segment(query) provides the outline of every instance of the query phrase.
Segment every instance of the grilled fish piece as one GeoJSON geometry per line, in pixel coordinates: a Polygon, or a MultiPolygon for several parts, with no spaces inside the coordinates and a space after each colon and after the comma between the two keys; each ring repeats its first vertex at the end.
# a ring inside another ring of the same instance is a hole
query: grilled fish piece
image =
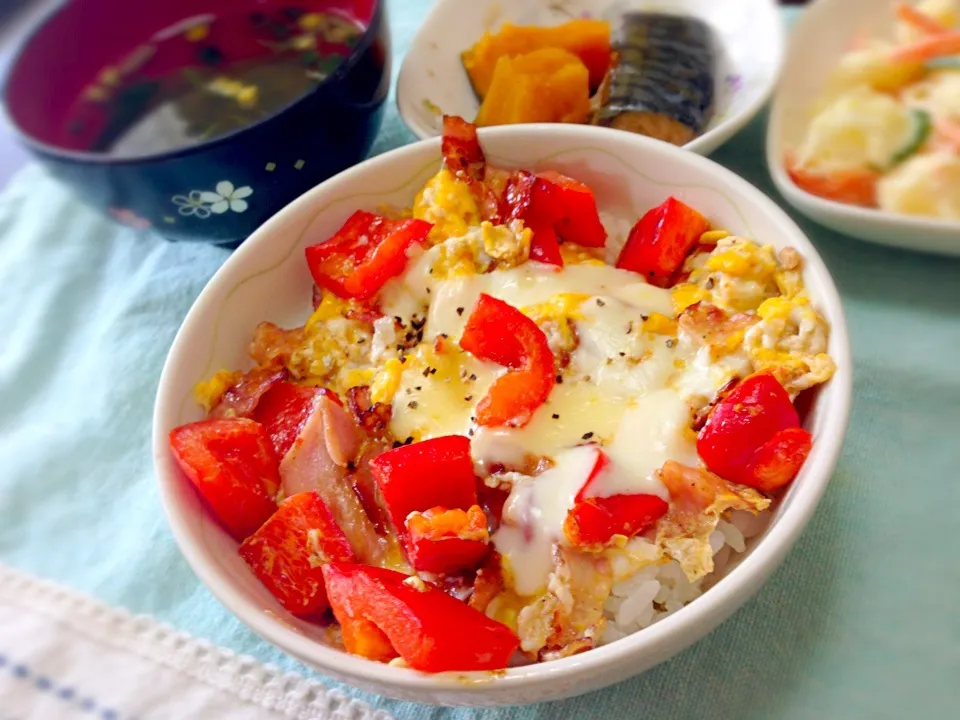
{"type": "Polygon", "coordinates": [[[599,93],[600,105],[593,117],[593,123],[647,135],[678,145],[687,143],[703,130],[710,120],[714,97],[714,77],[716,62],[714,37],[709,25],[696,18],[656,13],[631,13],[624,15],[613,45],[615,59],[599,93]]]}

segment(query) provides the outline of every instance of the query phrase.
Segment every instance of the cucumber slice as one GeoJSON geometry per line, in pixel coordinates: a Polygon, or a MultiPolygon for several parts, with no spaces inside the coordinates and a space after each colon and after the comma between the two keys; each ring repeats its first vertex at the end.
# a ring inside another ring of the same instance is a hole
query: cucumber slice
{"type": "Polygon", "coordinates": [[[925,110],[912,107],[909,111],[911,118],[911,130],[906,141],[892,156],[890,166],[894,166],[902,162],[916,153],[928,138],[932,127],[932,120],[930,114],[925,110]]]}
{"type": "Polygon", "coordinates": [[[943,69],[960,70],[960,56],[945,56],[934,58],[924,63],[924,68],[931,70],[943,69]]]}

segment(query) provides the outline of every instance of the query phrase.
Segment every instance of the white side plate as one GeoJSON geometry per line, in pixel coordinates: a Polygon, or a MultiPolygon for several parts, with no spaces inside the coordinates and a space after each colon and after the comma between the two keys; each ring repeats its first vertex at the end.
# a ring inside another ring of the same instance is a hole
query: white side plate
{"type": "Polygon", "coordinates": [[[785,44],[782,20],[773,0],[552,0],[437,0],[413,41],[401,68],[397,86],[397,102],[400,115],[414,134],[423,140],[441,134],[441,114],[458,115],[472,121],[480,107],[460,60],[460,53],[475,44],[487,30],[494,30],[505,22],[523,25],[557,25],[577,17],[596,17],[613,20],[627,11],[659,11],[700,17],[714,29],[720,50],[716,76],[717,93],[714,116],[706,131],[684,147],[703,156],[719,147],[757,114],[772,92],[780,72],[785,44]]]}
{"type": "Polygon", "coordinates": [[[792,34],[784,72],[775,97],[768,127],[766,147],[768,167],[775,185],[791,205],[816,222],[837,231],[866,241],[913,250],[960,256],[960,223],[909,216],[834,202],[810,194],[797,187],[789,178],[783,164],[784,151],[800,144],[811,114],[811,108],[821,93],[825,80],[849,46],[850,41],[859,31],[882,37],[892,37],[893,17],[890,0],[817,0],[801,16],[792,34]]]}

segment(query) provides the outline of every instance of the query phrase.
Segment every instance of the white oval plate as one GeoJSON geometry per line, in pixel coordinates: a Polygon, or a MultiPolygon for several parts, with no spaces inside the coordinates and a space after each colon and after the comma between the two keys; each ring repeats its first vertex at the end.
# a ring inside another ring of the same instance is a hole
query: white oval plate
{"type": "Polygon", "coordinates": [[[772,92],[780,73],[785,47],[783,24],[774,0],[511,0],[438,0],[415,37],[401,67],[397,87],[397,103],[400,116],[415,135],[423,140],[441,134],[441,114],[458,115],[472,121],[480,107],[461,62],[460,53],[475,44],[487,30],[494,30],[505,22],[523,25],[557,25],[577,17],[597,17],[614,21],[626,11],[660,11],[699,17],[713,28],[720,49],[716,77],[717,93],[714,116],[705,132],[683,147],[704,156],[719,147],[757,114],[772,92]]]}
{"type": "Polygon", "coordinates": [[[892,38],[893,18],[890,0],[817,0],[800,17],[791,36],[784,72],[775,96],[767,131],[766,152],[769,171],[777,188],[791,205],[814,221],[839,232],[865,241],[919,251],[960,256],[960,223],[905,215],[839,203],[812,195],[796,186],[789,178],[783,164],[784,151],[800,145],[810,116],[811,108],[819,97],[826,79],[848,47],[852,37],[860,31],[892,38]]]}

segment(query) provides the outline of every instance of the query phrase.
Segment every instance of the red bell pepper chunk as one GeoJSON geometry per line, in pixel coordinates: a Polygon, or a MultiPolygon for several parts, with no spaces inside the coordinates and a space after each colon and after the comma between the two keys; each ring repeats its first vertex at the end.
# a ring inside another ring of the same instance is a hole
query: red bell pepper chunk
{"type": "Polygon", "coordinates": [[[482,293],[466,324],[460,343],[461,348],[481,359],[507,366],[511,371],[498,378],[477,406],[477,424],[484,426],[497,427],[501,426],[522,427],[528,423],[536,409],[544,403],[555,385],[554,357],[544,332],[529,318],[509,304],[482,293]]]}
{"type": "Polygon", "coordinates": [[[759,373],[744,379],[715,407],[698,435],[697,450],[709,470],[727,480],[767,491],[780,487],[792,480],[809,451],[809,434],[792,433],[782,438],[781,431],[800,429],[800,420],[787,392],[771,373],[759,373]],[[781,439],[769,446],[776,436],[781,439]]]}
{"type": "Polygon", "coordinates": [[[769,441],[760,447],[754,455],[752,463],[752,482],[747,484],[765,493],[771,493],[788,484],[798,473],[812,448],[812,436],[806,429],[797,427],[778,431],[769,441]]]}
{"type": "Polygon", "coordinates": [[[589,247],[603,247],[606,240],[606,232],[602,224],[592,191],[585,185],[571,178],[552,171],[547,171],[537,175],[521,170],[514,173],[508,181],[502,197],[500,215],[506,221],[520,219],[533,232],[530,257],[535,260],[560,266],[564,265],[559,248],[560,239],[589,247]]]}
{"type": "Polygon", "coordinates": [[[485,158],[477,134],[477,127],[458,116],[445,116],[443,118],[441,150],[448,169],[456,175],[463,176],[475,180],[483,180],[485,168],[485,158]]]}
{"type": "Polygon", "coordinates": [[[585,546],[606,545],[616,535],[622,535],[629,538],[646,531],[661,517],[667,512],[669,504],[658,496],[646,494],[620,494],[606,497],[591,497],[576,502],[573,508],[569,511],[564,523],[564,533],[568,541],[575,546],[585,546]]]}
{"type": "Polygon", "coordinates": [[[432,228],[432,223],[415,219],[391,220],[358,209],[331,238],[306,248],[305,252],[307,264],[315,282],[340,297],[366,300],[374,296],[388,280],[402,273],[406,266],[410,249],[423,242],[432,228]]]}
{"type": "Polygon", "coordinates": [[[399,532],[404,532],[408,515],[412,512],[437,507],[466,510],[477,503],[476,478],[470,453],[470,439],[463,436],[444,436],[394,448],[375,457],[369,464],[392,522],[399,532]]]}
{"type": "Polygon", "coordinates": [[[671,197],[659,206],[648,211],[633,227],[616,263],[616,267],[638,273],[644,276],[650,284],[665,287],[669,286],[671,278],[681,267],[684,261],[703,233],[710,229],[709,221],[698,212],[675,198],[671,197]]]}
{"type": "Polygon", "coordinates": [[[171,450],[182,471],[192,483],[220,521],[235,539],[242,540],[258,529],[276,510],[276,496],[280,483],[278,462],[264,428],[253,420],[242,418],[210,419],[179,426],[170,432],[169,439],[171,450]]]}
{"type": "Polygon", "coordinates": [[[592,446],[596,453],[596,458],[585,481],[576,495],[573,507],[569,510],[563,526],[565,536],[571,545],[580,547],[604,545],[610,542],[614,535],[624,535],[628,538],[644,532],[668,510],[668,504],[657,496],[644,494],[620,494],[604,497],[594,497],[597,483],[604,474],[612,470],[608,456],[597,446],[592,446]]]}
{"type": "Polygon", "coordinates": [[[486,515],[479,505],[475,505],[466,510],[437,507],[422,512],[413,512],[406,519],[407,536],[405,542],[408,557],[415,570],[431,573],[444,574],[474,568],[482,562],[489,550],[489,538],[486,515]]]}
{"type": "Polygon", "coordinates": [[[583,183],[554,171],[545,171],[537,174],[541,181],[540,186],[552,204],[560,209],[560,215],[556,228],[561,239],[586,247],[604,247],[608,235],[600,219],[595,197],[591,189],[583,183]]]}
{"type": "Polygon", "coordinates": [[[335,616],[344,629],[344,641],[348,652],[357,652],[358,648],[347,640],[355,634],[345,629],[360,618],[376,626],[411,668],[425,672],[498,670],[505,668],[519,645],[519,638],[506,626],[489,618],[434,586],[394,571],[348,563],[328,563],[322,567],[329,599],[335,616]]]}
{"type": "Polygon", "coordinates": [[[316,491],[298,493],[282,502],[276,512],[253,534],[240,544],[239,553],[261,581],[285,609],[296,615],[305,616],[318,614],[328,607],[321,566],[330,561],[356,561],[355,555],[344,533],[337,525],[330,511],[316,491]]]}
{"type": "Polygon", "coordinates": [[[553,227],[540,221],[533,220],[524,224],[530,229],[532,234],[530,252],[530,259],[543,263],[563,267],[564,264],[559,245],[559,237],[553,227]]]}
{"type": "Polygon", "coordinates": [[[335,393],[325,388],[303,386],[283,381],[274,384],[262,395],[253,414],[253,419],[262,424],[271,440],[277,457],[282,459],[293,444],[313,410],[318,396],[325,395],[342,406],[342,403],[335,393]]]}
{"type": "Polygon", "coordinates": [[[532,232],[530,256],[533,260],[563,267],[563,262],[559,247],[559,236],[554,228],[562,215],[562,209],[555,204],[555,199],[544,194],[544,188],[547,184],[531,173],[523,170],[518,170],[512,174],[506,184],[501,200],[499,213],[502,222],[506,223],[514,220],[522,220],[524,224],[532,232]]]}

